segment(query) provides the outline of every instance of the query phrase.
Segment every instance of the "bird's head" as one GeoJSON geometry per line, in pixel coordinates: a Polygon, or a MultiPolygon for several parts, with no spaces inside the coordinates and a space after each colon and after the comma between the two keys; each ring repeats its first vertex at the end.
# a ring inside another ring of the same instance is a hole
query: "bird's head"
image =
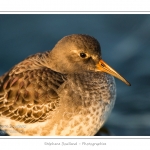
{"type": "Polygon", "coordinates": [[[59,41],[58,42],[55,46],[50,53],[50,58],[53,62],[51,68],[56,71],[63,73],[81,73],[84,71],[96,71],[105,72],[121,80],[127,84],[128,85],[130,85],[130,83],[126,80],[119,74],[107,64],[102,60],[100,44],[99,43],[96,39],[88,35],[77,34],[73,34],[73,35],[66,36],[59,41]],[[52,66],[54,65],[55,63],[55,66],[52,66]]]}

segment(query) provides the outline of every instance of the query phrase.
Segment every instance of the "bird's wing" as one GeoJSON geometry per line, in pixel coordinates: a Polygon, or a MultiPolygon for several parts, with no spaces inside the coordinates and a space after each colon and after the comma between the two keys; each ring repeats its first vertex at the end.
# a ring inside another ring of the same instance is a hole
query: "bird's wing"
{"type": "Polygon", "coordinates": [[[59,73],[55,72],[48,68],[44,67],[38,67],[40,68],[25,70],[27,71],[23,70],[22,71],[16,74],[15,73],[11,71],[4,75],[5,76],[0,77],[0,116],[3,116],[11,118],[10,119],[26,123],[42,122],[52,115],[52,114],[59,105],[59,95],[57,92],[59,88],[64,82],[65,80],[63,75],[59,73]]]}

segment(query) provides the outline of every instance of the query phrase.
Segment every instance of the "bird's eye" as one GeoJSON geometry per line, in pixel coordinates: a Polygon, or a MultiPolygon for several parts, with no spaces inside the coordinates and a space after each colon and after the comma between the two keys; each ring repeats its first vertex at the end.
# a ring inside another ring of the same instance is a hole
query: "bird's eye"
{"type": "Polygon", "coordinates": [[[86,54],[84,53],[80,53],[80,57],[85,58],[86,56],[86,54]]]}

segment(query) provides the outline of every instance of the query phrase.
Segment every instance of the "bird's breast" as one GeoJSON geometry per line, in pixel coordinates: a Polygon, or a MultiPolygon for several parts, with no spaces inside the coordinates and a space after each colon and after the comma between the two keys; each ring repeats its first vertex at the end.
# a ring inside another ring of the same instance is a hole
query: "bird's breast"
{"type": "Polygon", "coordinates": [[[68,79],[63,87],[63,88],[60,93],[61,100],[60,101],[62,110],[58,116],[62,116],[57,125],[55,126],[57,129],[60,128],[60,130],[59,134],[66,135],[94,135],[100,128],[103,124],[107,118],[113,107],[115,101],[116,95],[116,91],[115,82],[113,77],[105,73],[96,73],[90,72],[86,73],[86,72],[82,74],[78,74],[68,75],[68,79]]]}

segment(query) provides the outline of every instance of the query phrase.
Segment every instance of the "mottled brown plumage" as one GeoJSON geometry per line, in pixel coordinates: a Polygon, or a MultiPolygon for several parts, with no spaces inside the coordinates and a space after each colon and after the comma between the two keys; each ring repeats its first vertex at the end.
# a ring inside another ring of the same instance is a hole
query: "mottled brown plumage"
{"type": "Polygon", "coordinates": [[[101,57],[100,45],[96,39],[87,35],[71,35],[65,37],[57,43],[55,47],[50,51],[33,55],[29,57],[15,66],[9,71],[0,77],[0,129],[5,131],[10,135],[94,135],[100,129],[114,105],[116,94],[114,78],[106,73],[109,73],[119,78],[128,84],[127,81],[114,71],[112,71],[106,63],[102,62],[101,57]]]}

